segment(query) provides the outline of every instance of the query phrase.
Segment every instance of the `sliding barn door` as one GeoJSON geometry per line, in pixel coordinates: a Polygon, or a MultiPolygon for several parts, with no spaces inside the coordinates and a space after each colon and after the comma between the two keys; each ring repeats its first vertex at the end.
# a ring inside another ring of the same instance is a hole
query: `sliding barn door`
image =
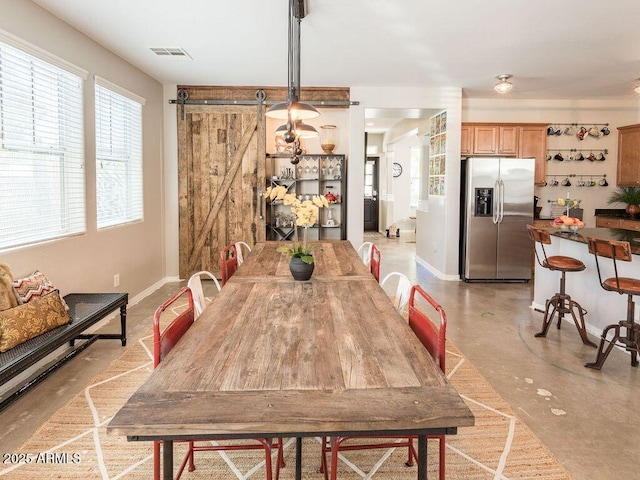
{"type": "Polygon", "coordinates": [[[224,246],[237,241],[243,241],[251,245],[265,239],[265,224],[261,216],[264,212],[260,194],[265,185],[265,141],[264,116],[257,106],[229,106],[185,105],[183,114],[178,107],[179,248],[180,268],[180,278],[187,278],[193,273],[200,270],[208,270],[219,276],[219,253],[224,246]]]}

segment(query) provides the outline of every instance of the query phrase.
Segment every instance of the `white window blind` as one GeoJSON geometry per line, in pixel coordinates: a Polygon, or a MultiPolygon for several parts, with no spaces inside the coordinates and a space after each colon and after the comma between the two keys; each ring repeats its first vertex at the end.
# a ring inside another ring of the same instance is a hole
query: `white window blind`
{"type": "Polygon", "coordinates": [[[142,103],[132,95],[125,96],[123,89],[109,88],[111,84],[96,77],[95,95],[96,111],[96,164],[97,200],[97,225],[99,229],[143,219],[142,139],[142,103]]]}
{"type": "Polygon", "coordinates": [[[82,92],[83,78],[0,40],[0,249],[36,243],[85,231],[85,200],[83,98],[82,92]]]}

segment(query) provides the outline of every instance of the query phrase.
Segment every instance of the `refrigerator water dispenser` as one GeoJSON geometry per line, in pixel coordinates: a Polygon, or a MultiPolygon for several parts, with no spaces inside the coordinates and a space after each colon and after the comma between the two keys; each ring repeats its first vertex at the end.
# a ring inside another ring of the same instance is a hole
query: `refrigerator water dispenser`
{"type": "Polygon", "coordinates": [[[493,196],[494,188],[475,188],[475,217],[489,217],[493,216],[493,196]]]}

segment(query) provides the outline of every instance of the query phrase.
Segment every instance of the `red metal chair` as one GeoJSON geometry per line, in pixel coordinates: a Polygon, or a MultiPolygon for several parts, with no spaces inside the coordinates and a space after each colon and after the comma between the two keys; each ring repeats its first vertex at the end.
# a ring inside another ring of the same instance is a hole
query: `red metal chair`
{"type": "MultiPolygon", "coordinates": [[[[195,311],[192,292],[188,287],[183,287],[156,310],[153,321],[153,338],[154,368],[156,368],[165,357],[194,323],[195,311]],[[160,321],[163,312],[172,306],[175,302],[183,300],[187,296],[187,305],[184,311],[180,312],[162,331],[160,321]]],[[[277,448],[276,474],[274,480],[278,480],[280,467],[284,465],[281,437],[278,442],[265,438],[256,438],[256,443],[226,445],[196,444],[190,440],[185,440],[188,444],[188,450],[179,468],[176,479],[180,478],[187,463],[189,471],[195,471],[194,452],[201,451],[254,450],[263,448],[265,456],[266,480],[273,480],[271,456],[273,449],[277,448]]],[[[160,480],[160,453],[161,441],[155,441],[153,447],[153,466],[154,480],[160,480]]]]}
{"type": "MultiPolygon", "coordinates": [[[[412,286],[409,300],[409,325],[444,373],[445,368],[446,314],[442,307],[419,286],[412,286]],[[430,305],[438,316],[437,325],[431,318],[427,310],[430,305]],[[423,298],[420,305],[416,302],[416,294],[423,298]]],[[[408,447],[408,453],[407,466],[413,466],[413,460],[417,460],[417,453],[413,443],[417,436],[390,436],[380,437],[380,442],[375,442],[376,437],[322,437],[322,454],[320,470],[324,473],[325,480],[329,480],[326,455],[331,452],[331,480],[337,480],[338,455],[339,451],[408,447]],[[373,443],[359,444],[344,444],[345,441],[354,439],[374,439],[373,443]]],[[[439,480],[445,480],[445,435],[434,435],[427,438],[439,439],[439,480]]]]}
{"type": "Polygon", "coordinates": [[[374,277],[378,283],[380,280],[380,267],[381,257],[379,248],[373,243],[370,250],[370,270],[374,277]]]}
{"type": "Polygon", "coordinates": [[[631,353],[631,366],[638,367],[638,352],[640,352],[640,324],[636,323],[634,317],[635,308],[634,295],[640,295],[640,279],[624,277],[618,275],[617,261],[632,262],[632,256],[630,242],[624,241],[605,240],[587,237],[589,252],[594,254],[600,283],[602,288],[607,291],[616,292],[621,295],[627,294],[627,314],[625,319],[609,325],[602,332],[596,360],[585,364],[585,367],[600,370],[612,349],[617,345],[631,353]],[[614,277],[602,278],[601,267],[598,257],[611,258],[613,265],[614,277]],[[610,331],[613,331],[613,336],[607,338],[610,331]]]}
{"type": "Polygon", "coordinates": [[[223,249],[220,254],[221,281],[223,287],[229,279],[236,271],[238,267],[238,256],[236,246],[235,244],[230,244],[223,249]]]}

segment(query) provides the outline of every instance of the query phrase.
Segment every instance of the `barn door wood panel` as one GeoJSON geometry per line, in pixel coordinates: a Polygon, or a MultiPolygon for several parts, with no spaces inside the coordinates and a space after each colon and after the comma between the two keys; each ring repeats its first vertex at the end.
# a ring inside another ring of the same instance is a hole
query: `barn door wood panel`
{"type": "Polygon", "coordinates": [[[194,271],[207,270],[219,276],[219,253],[225,245],[237,241],[244,241],[252,245],[265,239],[265,224],[261,217],[261,199],[259,195],[265,184],[265,140],[263,107],[224,106],[186,105],[183,118],[178,112],[178,167],[179,189],[179,257],[181,278],[188,278],[194,271]]]}

